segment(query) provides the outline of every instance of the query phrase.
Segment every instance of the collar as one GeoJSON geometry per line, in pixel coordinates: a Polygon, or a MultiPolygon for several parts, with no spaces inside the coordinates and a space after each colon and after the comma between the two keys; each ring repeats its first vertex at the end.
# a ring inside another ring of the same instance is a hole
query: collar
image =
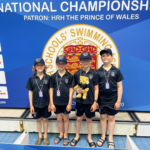
{"type": "Polygon", "coordinates": [[[35,74],[34,74],[34,78],[40,78],[35,74]]]}
{"type": "MultiPolygon", "coordinates": [[[[85,74],[92,73],[92,69],[90,68],[88,72],[85,74]]],[[[81,70],[81,73],[85,72],[82,68],[81,70]]]]}
{"type": "MultiPolygon", "coordinates": [[[[116,67],[112,64],[111,63],[112,67],[111,66],[110,70],[116,70],[116,67]]],[[[102,71],[103,69],[103,64],[98,70],[102,71]]]]}
{"type": "MultiPolygon", "coordinates": [[[[69,74],[70,73],[66,70],[65,74],[62,76],[68,76],[69,74]]],[[[59,72],[58,74],[58,69],[56,72],[56,76],[57,74],[60,78],[59,72]]]]}
{"type": "MultiPolygon", "coordinates": [[[[40,78],[35,74],[34,74],[34,78],[40,78]]],[[[43,78],[45,75],[44,73],[44,75],[43,78]]]]}

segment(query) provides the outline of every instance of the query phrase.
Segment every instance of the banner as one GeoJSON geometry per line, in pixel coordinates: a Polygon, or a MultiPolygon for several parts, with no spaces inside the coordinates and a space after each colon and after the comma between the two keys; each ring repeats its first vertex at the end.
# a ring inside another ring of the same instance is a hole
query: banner
{"type": "MultiPolygon", "coordinates": [[[[91,68],[95,70],[99,68],[102,64],[99,53],[103,48],[112,48],[114,58],[112,64],[120,69],[124,77],[123,84],[123,95],[120,110],[133,111],[149,111],[150,103],[149,89],[150,78],[149,80],[150,68],[150,53],[149,49],[150,45],[150,0],[101,0],[97,1],[93,0],[87,1],[80,0],[76,1],[62,0],[28,1],[24,0],[18,1],[7,0],[5,1],[0,1],[0,107],[21,108],[29,108],[28,91],[25,87],[29,77],[33,75],[32,68],[34,60],[42,57],[45,61],[48,67],[47,74],[52,75],[57,70],[55,62],[58,55],[62,54],[67,58],[68,62],[67,69],[70,73],[74,74],[81,66],[79,62],[79,55],[85,51],[91,53],[92,57],[92,61],[91,68]]],[[[75,99],[72,104],[75,105],[75,99]]]]}

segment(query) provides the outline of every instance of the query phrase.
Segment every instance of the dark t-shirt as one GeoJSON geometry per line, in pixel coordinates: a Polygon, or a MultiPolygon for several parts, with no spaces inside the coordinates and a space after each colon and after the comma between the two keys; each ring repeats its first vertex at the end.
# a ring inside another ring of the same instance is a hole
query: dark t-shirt
{"type": "Polygon", "coordinates": [[[39,108],[44,108],[44,107],[49,105],[49,96],[50,80],[50,76],[46,74],[45,73],[43,77],[40,81],[40,78],[35,74],[29,78],[27,83],[26,88],[31,91],[33,91],[33,106],[39,108]],[[39,97],[39,92],[40,90],[38,89],[40,88],[42,92],[43,90],[43,97],[39,97]],[[43,89],[42,87],[43,85],[43,89]],[[37,85],[38,83],[38,86],[37,85]],[[39,86],[39,88],[38,87],[39,86]]]}
{"type": "Polygon", "coordinates": [[[97,72],[99,79],[99,98],[100,102],[101,100],[111,102],[109,101],[113,101],[114,104],[117,100],[117,82],[119,82],[123,80],[124,79],[122,74],[119,69],[112,65],[111,69],[109,70],[111,71],[106,71],[103,67],[103,66],[100,67],[97,71],[97,72]],[[109,73],[108,83],[109,81],[109,87],[110,85],[109,89],[106,89],[105,87],[106,81],[107,83],[105,76],[108,76],[109,73]],[[105,75],[104,73],[105,71],[105,75]]]}
{"type": "Polygon", "coordinates": [[[53,88],[53,101],[54,105],[67,105],[69,101],[69,89],[73,87],[74,87],[74,81],[72,73],[71,75],[67,70],[66,73],[61,77],[58,72],[58,71],[52,75],[51,78],[51,82],[50,87],[53,88]],[[57,89],[58,91],[57,82],[59,87],[60,84],[59,91],[60,89],[60,96],[57,96],[57,89]],[[60,82],[61,79],[61,84],[60,82]],[[57,80],[56,78],[57,76],[57,80]]]}
{"type": "Polygon", "coordinates": [[[98,75],[97,75],[96,71],[95,71],[90,68],[90,69],[87,73],[81,69],[79,70],[74,74],[75,86],[78,85],[83,89],[88,88],[89,88],[89,91],[88,91],[86,99],[81,98],[83,97],[79,98],[76,98],[76,102],[78,102],[84,104],[92,104],[94,101],[94,86],[98,85],[99,83],[98,75]],[[83,76],[88,77],[89,79],[89,84],[83,85],[80,84],[80,75],[83,76]]]}

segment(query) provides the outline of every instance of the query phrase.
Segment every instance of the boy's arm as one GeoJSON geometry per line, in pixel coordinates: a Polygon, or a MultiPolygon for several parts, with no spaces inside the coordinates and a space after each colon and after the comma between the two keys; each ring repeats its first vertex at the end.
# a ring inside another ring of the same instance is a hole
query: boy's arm
{"type": "Polygon", "coordinates": [[[66,110],[69,112],[70,111],[72,107],[72,103],[73,93],[73,87],[71,88],[69,88],[69,100],[66,110]]]}
{"type": "Polygon", "coordinates": [[[55,106],[53,102],[53,98],[54,84],[54,77],[53,74],[50,78],[50,83],[49,96],[50,102],[50,106],[49,106],[54,113],[56,110],[55,106]]]}
{"type": "Polygon", "coordinates": [[[76,91],[79,86],[77,85],[73,87],[74,91],[76,91]]]}
{"type": "Polygon", "coordinates": [[[76,74],[76,72],[73,77],[74,78],[74,82],[75,86],[73,87],[74,91],[76,91],[78,87],[77,83],[76,74]]]}
{"type": "Polygon", "coordinates": [[[50,95],[51,95],[50,92],[50,87],[48,91],[49,95],[49,101],[48,112],[52,111],[51,110],[51,106],[50,95]]]}
{"type": "Polygon", "coordinates": [[[123,81],[118,82],[117,85],[118,97],[117,102],[120,103],[121,101],[123,91],[122,82],[123,81]]]}
{"type": "Polygon", "coordinates": [[[55,106],[53,102],[53,88],[50,88],[50,105],[53,112],[57,111],[56,110],[55,106]]]}
{"type": "Polygon", "coordinates": [[[97,72],[95,72],[94,75],[93,79],[94,83],[94,102],[92,106],[93,106],[93,111],[91,112],[93,112],[99,107],[98,104],[99,88],[99,77],[97,72]],[[96,103],[96,101],[97,101],[97,102],[96,103]]]}
{"type": "Polygon", "coordinates": [[[49,93],[50,101],[50,105],[53,105],[53,88],[50,88],[49,91],[50,95],[49,93]]]}
{"type": "Polygon", "coordinates": [[[70,88],[69,91],[69,103],[68,104],[72,105],[73,92],[73,88],[70,88]]]}
{"type": "Polygon", "coordinates": [[[33,91],[30,91],[29,89],[29,97],[30,107],[34,106],[33,105],[33,91]]]}
{"type": "Polygon", "coordinates": [[[94,100],[98,101],[99,89],[99,85],[95,85],[97,86],[94,86],[94,100]]]}
{"type": "Polygon", "coordinates": [[[96,101],[98,100],[99,90],[99,85],[95,85],[94,88],[94,100],[97,100],[95,101],[94,102],[91,108],[91,112],[95,112],[95,111],[97,108],[97,102],[96,101]]]}
{"type": "Polygon", "coordinates": [[[52,111],[51,110],[51,106],[50,97],[51,94],[50,93],[50,88],[52,83],[51,82],[51,75],[49,78],[49,84],[48,89],[49,87],[48,91],[49,95],[49,101],[48,112],[52,111]]]}
{"type": "Polygon", "coordinates": [[[120,106],[121,101],[123,90],[122,81],[118,82],[117,83],[117,88],[118,98],[116,103],[114,107],[116,111],[117,110],[121,107],[120,106]]]}
{"type": "Polygon", "coordinates": [[[69,84],[69,88],[70,86],[69,91],[69,101],[67,106],[66,109],[68,112],[71,110],[72,106],[72,102],[73,94],[75,83],[74,76],[71,75],[70,77],[69,84]]]}
{"type": "Polygon", "coordinates": [[[33,115],[34,113],[33,100],[33,91],[30,91],[29,89],[29,99],[30,107],[30,111],[33,115]]]}

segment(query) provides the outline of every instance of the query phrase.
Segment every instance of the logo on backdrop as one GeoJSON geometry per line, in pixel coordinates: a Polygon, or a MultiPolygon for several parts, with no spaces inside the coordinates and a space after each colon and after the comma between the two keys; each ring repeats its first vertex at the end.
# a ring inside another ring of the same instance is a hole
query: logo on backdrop
{"type": "Polygon", "coordinates": [[[8,94],[7,87],[5,86],[0,86],[0,99],[8,99],[8,94]]]}
{"type": "Polygon", "coordinates": [[[120,63],[120,59],[118,50],[114,42],[109,35],[102,30],[94,26],[89,25],[85,24],[74,24],[76,25],[71,25],[63,28],[58,31],[53,35],[50,38],[46,44],[44,48],[42,56],[45,61],[45,62],[48,67],[47,74],[51,75],[57,70],[56,65],[56,58],[58,55],[62,55],[66,57],[68,63],[66,69],[72,74],[73,74],[78,70],[81,68],[81,63],[80,65],[79,58],[81,53],[86,52],[90,53],[92,58],[91,68],[95,70],[101,66],[102,62],[100,58],[99,53],[102,49],[107,48],[111,48],[112,50],[114,59],[112,60],[112,64],[117,67],[119,68],[120,63]]]}
{"type": "MultiPolygon", "coordinates": [[[[50,38],[46,44],[43,51],[42,58],[44,59],[47,66],[48,67],[47,74],[52,75],[57,70],[56,65],[56,58],[58,55],[62,55],[66,57],[68,62],[67,65],[66,69],[72,74],[73,74],[80,69],[81,69],[81,65],[79,59],[80,55],[85,52],[90,53],[92,58],[91,68],[94,70],[98,69],[102,64],[102,62],[99,54],[101,50],[105,48],[109,48],[112,49],[114,59],[113,57],[112,64],[115,66],[119,68],[120,63],[120,59],[118,50],[114,42],[109,35],[102,30],[94,26],[89,25],[85,24],[74,24],[76,25],[71,25],[63,28],[58,31],[52,36],[50,38]]],[[[92,78],[92,76],[89,77],[92,78]]],[[[72,96],[75,97],[75,96],[76,95],[72,96]]]]}
{"type": "Polygon", "coordinates": [[[0,71],[0,84],[6,84],[5,72],[4,71],[0,71]]]}
{"type": "Polygon", "coordinates": [[[0,53],[0,69],[3,69],[4,68],[3,59],[2,55],[0,53]]]}

